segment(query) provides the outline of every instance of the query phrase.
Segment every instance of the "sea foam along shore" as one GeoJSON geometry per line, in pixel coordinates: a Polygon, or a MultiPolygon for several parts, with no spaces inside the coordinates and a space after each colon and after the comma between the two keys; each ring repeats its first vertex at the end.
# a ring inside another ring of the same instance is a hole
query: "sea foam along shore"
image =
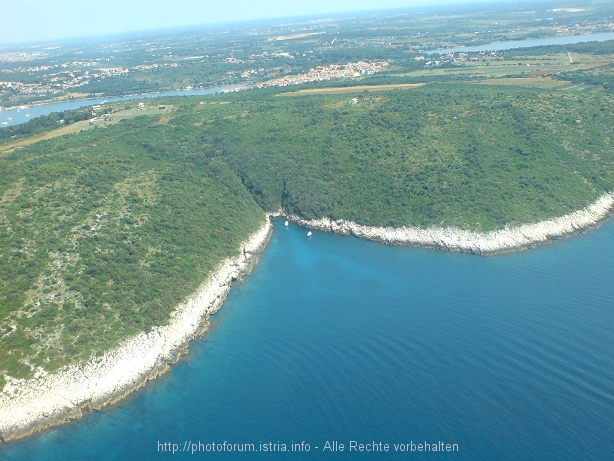
{"type": "Polygon", "coordinates": [[[149,333],[141,333],[84,365],[71,365],[54,374],[43,372],[34,378],[26,380],[9,379],[0,396],[0,440],[5,441],[21,438],[48,427],[61,424],[82,416],[83,410],[96,409],[117,402],[146,383],[167,371],[170,363],[175,363],[181,355],[186,352],[188,343],[207,329],[209,316],[219,310],[229,290],[232,281],[249,272],[255,261],[254,253],[260,251],[268,241],[273,227],[268,214],[262,227],[241,245],[242,250],[240,256],[223,261],[196,293],[179,305],[171,315],[169,324],[152,329],[149,333]]]}
{"type": "Polygon", "coordinates": [[[566,215],[535,223],[516,226],[488,232],[475,232],[452,227],[448,228],[429,228],[405,227],[399,228],[363,226],[350,221],[329,219],[307,220],[281,212],[276,213],[285,215],[288,219],[304,227],[350,235],[391,245],[415,246],[486,255],[496,255],[530,248],[563,238],[578,234],[598,226],[614,213],[614,193],[605,193],[593,203],[585,208],[566,215]]]}

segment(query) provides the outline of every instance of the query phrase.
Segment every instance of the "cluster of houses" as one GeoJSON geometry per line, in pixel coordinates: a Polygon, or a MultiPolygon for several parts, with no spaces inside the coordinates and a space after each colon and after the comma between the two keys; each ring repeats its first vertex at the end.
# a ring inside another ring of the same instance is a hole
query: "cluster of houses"
{"type": "Polygon", "coordinates": [[[130,70],[139,71],[143,71],[150,70],[163,67],[180,67],[180,64],[175,62],[169,62],[171,63],[157,64],[159,63],[147,64],[137,65],[130,68],[130,70]]]}
{"type": "Polygon", "coordinates": [[[388,62],[384,61],[369,62],[359,61],[360,62],[350,63],[343,65],[318,66],[309,70],[308,72],[296,75],[289,75],[255,85],[256,88],[275,87],[280,87],[299,84],[332,80],[337,79],[343,79],[375,74],[388,65],[388,62]]]}
{"type": "Polygon", "coordinates": [[[274,52],[270,53],[267,51],[262,52],[264,53],[258,54],[250,54],[250,60],[257,60],[278,59],[296,59],[293,55],[288,52],[274,52]]]}
{"type": "Polygon", "coordinates": [[[21,94],[33,94],[42,95],[59,93],[68,89],[81,87],[94,81],[116,76],[124,76],[133,71],[142,71],[160,67],[179,67],[180,65],[174,62],[162,64],[138,65],[130,68],[124,67],[99,67],[99,63],[95,61],[87,62],[76,61],[64,64],[21,67],[2,69],[2,73],[39,72],[57,68],[72,68],[72,70],[62,70],[58,72],[43,74],[40,81],[33,83],[25,83],[17,81],[0,81],[0,91],[10,89],[21,94]],[[90,70],[82,70],[78,67],[96,67],[90,70]]]}
{"type": "Polygon", "coordinates": [[[63,89],[59,88],[55,88],[50,84],[34,83],[28,84],[20,82],[4,81],[5,82],[0,81],[0,91],[12,90],[16,91],[21,94],[51,94],[60,92],[63,89]]]}
{"type": "Polygon", "coordinates": [[[0,87],[2,86],[6,89],[11,89],[16,90],[22,94],[54,94],[68,89],[80,87],[89,84],[91,80],[99,79],[103,79],[110,76],[119,76],[128,74],[129,69],[121,67],[111,67],[107,68],[98,68],[92,71],[65,71],[49,74],[42,75],[43,81],[34,83],[27,83],[11,81],[0,82],[0,87]]]}
{"type": "MultiPolygon", "coordinates": [[[[21,73],[25,72],[29,73],[45,71],[58,68],[65,69],[70,68],[75,70],[82,67],[96,67],[100,65],[100,63],[96,61],[74,61],[60,64],[51,65],[29,66],[21,66],[15,67],[8,69],[2,69],[2,73],[21,73]]],[[[47,78],[47,75],[42,76],[47,78]]],[[[56,73],[51,75],[57,75],[56,73]]]]}
{"type": "MultiPolygon", "coordinates": [[[[104,121],[105,122],[113,121],[114,116],[112,108],[105,109],[104,103],[92,106],[92,117],[88,121],[90,126],[94,126],[96,122],[104,121]]],[[[144,111],[148,109],[144,101],[137,104],[137,112],[144,111]]],[[[156,107],[160,111],[166,111],[168,106],[158,104],[156,107]]],[[[64,121],[59,121],[62,123],[64,121]]]]}
{"type": "Polygon", "coordinates": [[[461,63],[469,61],[479,61],[487,57],[498,57],[503,55],[504,53],[500,51],[481,51],[479,52],[459,52],[453,53],[453,52],[432,56],[419,55],[413,58],[417,61],[424,61],[426,67],[433,67],[440,66],[446,63],[461,63]]]}
{"type": "Polygon", "coordinates": [[[263,67],[262,69],[257,69],[259,70],[253,69],[247,70],[241,73],[241,77],[243,78],[247,78],[258,73],[260,71],[264,71],[263,67]]]}
{"type": "Polygon", "coordinates": [[[30,53],[24,52],[8,52],[4,53],[0,53],[0,62],[18,62],[31,61],[45,57],[45,53],[41,52],[30,53]]]}
{"type": "MultiPolygon", "coordinates": [[[[104,113],[99,116],[98,115],[99,112],[104,111],[104,102],[103,104],[97,105],[92,106],[92,117],[89,121],[89,125],[93,125],[97,121],[112,121],[113,119],[112,110],[105,111],[104,113]]],[[[142,104],[144,108],[144,103],[139,103],[139,108],[142,104]]]]}
{"type": "Polygon", "coordinates": [[[20,66],[8,69],[2,69],[1,72],[6,73],[35,72],[45,71],[51,69],[59,67],[59,65],[42,65],[40,66],[28,66],[26,67],[20,66]]]}

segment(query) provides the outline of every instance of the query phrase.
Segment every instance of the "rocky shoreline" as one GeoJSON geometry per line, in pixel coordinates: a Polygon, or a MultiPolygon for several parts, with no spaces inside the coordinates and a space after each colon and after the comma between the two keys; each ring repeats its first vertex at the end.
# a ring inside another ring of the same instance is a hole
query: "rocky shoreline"
{"type": "Polygon", "coordinates": [[[9,379],[0,396],[0,443],[22,438],[49,427],[62,424],[82,416],[85,410],[95,410],[117,402],[162,374],[186,352],[190,341],[208,329],[209,316],[220,309],[231,287],[231,282],[250,272],[255,262],[254,253],[261,251],[268,241],[272,231],[271,217],[282,216],[304,227],[354,236],[391,245],[413,246],[486,255],[494,255],[527,249],[584,232],[598,226],[614,214],[614,194],[606,193],[586,208],[549,220],[482,233],[455,228],[434,228],[424,229],[412,227],[395,228],[363,226],[350,221],[329,219],[308,220],[280,211],[268,214],[264,225],[241,245],[241,255],[225,260],[196,293],[172,312],[169,324],[155,328],[148,333],[141,333],[100,357],[86,364],[69,366],[56,373],[41,373],[29,380],[9,379]]]}
{"type": "Polygon", "coordinates": [[[241,254],[237,257],[224,260],[203,285],[173,312],[168,325],[157,327],[148,333],[141,333],[100,357],[85,364],[69,366],[54,374],[43,372],[29,380],[9,379],[0,395],[0,441],[4,442],[25,437],[46,428],[62,424],[82,416],[85,410],[94,410],[115,403],[167,371],[170,364],[177,362],[181,355],[187,352],[188,343],[207,329],[209,324],[209,316],[220,309],[229,291],[232,281],[251,271],[256,259],[254,254],[262,250],[270,237],[272,227],[269,214],[261,228],[241,245],[241,254]]]}
{"type": "Polygon", "coordinates": [[[566,215],[535,223],[507,227],[503,229],[489,232],[479,232],[469,231],[458,228],[427,228],[407,227],[397,228],[364,226],[350,221],[325,218],[314,220],[308,220],[280,211],[274,215],[282,215],[291,221],[308,228],[354,236],[391,245],[413,246],[484,255],[495,255],[528,249],[585,232],[600,225],[614,213],[614,193],[605,193],[589,206],[566,215]]]}

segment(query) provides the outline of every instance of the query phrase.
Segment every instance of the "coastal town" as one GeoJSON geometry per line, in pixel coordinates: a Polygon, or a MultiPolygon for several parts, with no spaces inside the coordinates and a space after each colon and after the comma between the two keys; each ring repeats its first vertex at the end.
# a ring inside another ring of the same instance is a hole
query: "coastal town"
{"type": "Polygon", "coordinates": [[[576,35],[611,33],[614,29],[614,21],[585,7],[561,7],[537,11],[527,10],[521,14],[511,11],[499,16],[485,17],[479,20],[471,16],[449,14],[447,27],[441,28],[438,16],[418,14],[415,21],[403,15],[382,21],[376,17],[355,18],[350,22],[339,19],[292,24],[275,24],[262,29],[248,25],[222,36],[208,34],[206,30],[166,37],[140,37],[123,41],[98,41],[87,45],[51,43],[44,47],[0,48],[0,106],[11,107],[61,98],[96,96],[113,96],[226,86],[240,89],[281,87],[370,77],[375,74],[406,75],[413,71],[455,67],[477,63],[487,65],[506,58],[505,53],[491,50],[478,52],[468,51],[472,47],[515,40],[547,40],[576,35]]]}
{"type": "Polygon", "coordinates": [[[174,62],[161,64],[141,65],[130,67],[102,67],[99,62],[94,61],[88,62],[77,61],[62,64],[20,67],[0,70],[4,77],[0,76],[0,91],[12,90],[24,95],[53,95],[85,86],[93,82],[102,80],[109,77],[127,76],[130,72],[135,72],[154,69],[161,67],[179,67],[179,64],[174,62]],[[33,75],[40,74],[38,81],[32,83],[16,80],[9,80],[11,75],[20,74],[33,75]]]}
{"type": "MultiPolygon", "coordinates": [[[[99,67],[98,62],[72,62],[74,63],[51,66],[40,66],[20,67],[1,71],[6,74],[39,72],[52,70],[42,75],[43,81],[35,83],[27,83],[16,81],[0,81],[0,90],[12,90],[24,94],[37,94],[41,95],[61,93],[66,90],[82,87],[92,82],[110,77],[125,76],[131,72],[145,71],[165,67],[179,67],[179,63],[172,63],[144,65],[138,65],[131,68],[121,67],[99,67]],[[89,67],[93,70],[59,70],[68,67],[89,67]],[[52,72],[56,69],[60,71],[52,72]]],[[[376,74],[389,64],[385,61],[378,61],[372,62],[360,61],[340,65],[318,66],[298,75],[286,75],[282,77],[258,83],[252,86],[243,86],[235,89],[278,87],[308,83],[361,77],[376,74]]],[[[242,78],[248,78],[257,74],[259,70],[251,69],[241,73],[242,78]]]]}
{"type": "Polygon", "coordinates": [[[361,61],[354,63],[349,63],[342,65],[319,66],[312,68],[306,73],[295,75],[289,75],[255,85],[256,88],[279,87],[340,79],[355,78],[368,75],[372,75],[377,73],[389,64],[385,61],[380,61],[370,62],[361,61]]]}
{"type": "MultiPolygon", "coordinates": [[[[376,74],[389,64],[385,61],[368,62],[360,61],[353,63],[349,63],[342,65],[319,66],[309,69],[308,72],[295,75],[289,75],[255,84],[252,86],[241,86],[225,90],[223,92],[233,92],[246,90],[252,88],[258,88],[281,87],[311,83],[354,78],[358,78],[363,76],[376,74]]],[[[256,70],[249,70],[242,75],[246,77],[257,72],[256,70]]]]}

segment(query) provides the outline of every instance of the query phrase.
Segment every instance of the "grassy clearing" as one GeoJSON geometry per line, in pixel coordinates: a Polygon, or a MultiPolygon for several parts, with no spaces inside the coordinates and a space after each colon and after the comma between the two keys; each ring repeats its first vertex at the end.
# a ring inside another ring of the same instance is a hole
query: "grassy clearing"
{"type": "Polygon", "coordinates": [[[522,75],[530,75],[537,76],[571,70],[594,68],[607,65],[614,62],[614,57],[606,55],[597,56],[588,54],[572,53],[572,64],[566,53],[552,54],[522,57],[517,57],[513,59],[505,59],[486,56],[477,61],[469,61],[458,67],[446,68],[426,68],[416,71],[399,75],[416,77],[423,76],[460,76],[464,75],[472,77],[495,77],[522,75]]]}
{"type": "Polygon", "coordinates": [[[69,134],[73,134],[92,129],[96,127],[102,128],[114,125],[123,120],[127,120],[140,115],[154,115],[164,113],[172,112],[174,106],[166,105],[166,112],[160,112],[155,106],[147,106],[143,109],[139,109],[133,108],[116,112],[113,115],[113,120],[107,121],[100,117],[96,118],[92,123],[85,121],[78,122],[49,131],[37,134],[26,138],[22,138],[15,141],[0,144],[0,154],[7,154],[11,152],[15,149],[25,147],[44,140],[48,140],[69,134]]]}
{"type": "Polygon", "coordinates": [[[494,85],[500,85],[516,87],[551,89],[563,89],[571,86],[570,82],[561,81],[543,77],[528,77],[524,78],[503,78],[483,80],[472,82],[473,84],[494,85]]]}
{"type": "Polygon", "coordinates": [[[295,92],[281,93],[276,96],[293,96],[316,95],[326,95],[341,94],[363,92],[390,91],[398,89],[415,89],[425,84],[423,83],[395,84],[373,85],[360,85],[348,87],[335,88],[303,89],[295,92]]]}

